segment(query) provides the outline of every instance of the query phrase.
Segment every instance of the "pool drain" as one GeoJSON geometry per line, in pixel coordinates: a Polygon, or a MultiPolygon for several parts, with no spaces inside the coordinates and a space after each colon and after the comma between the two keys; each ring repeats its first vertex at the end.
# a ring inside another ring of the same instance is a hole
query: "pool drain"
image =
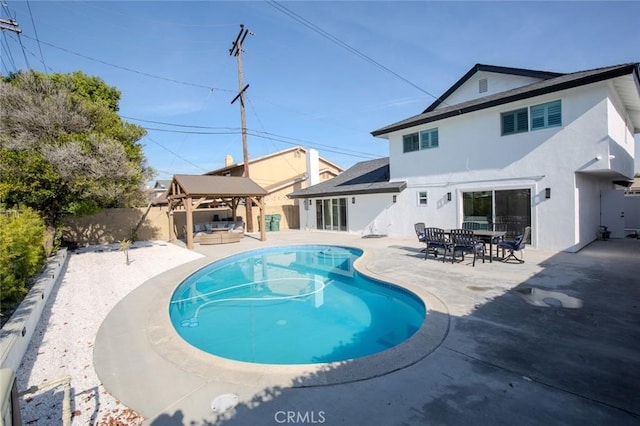
{"type": "Polygon", "coordinates": [[[218,396],[213,400],[211,404],[211,408],[214,413],[220,414],[225,412],[233,408],[238,404],[239,398],[236,394],[227,393],[229,394],[223,394],[218,396]]]}

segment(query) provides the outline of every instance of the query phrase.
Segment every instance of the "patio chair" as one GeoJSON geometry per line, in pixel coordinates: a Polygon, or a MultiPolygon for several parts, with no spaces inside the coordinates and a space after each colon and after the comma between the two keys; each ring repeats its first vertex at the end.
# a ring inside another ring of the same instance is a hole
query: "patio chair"
{"type": "Polygon", "coordinates": [[[414,224],[414,228],[419,241],[420,242],[425,242],[425,230],[426,228],[425,223],[420,222],[414,224]]]}
{"type": "Polygon", "coordinates": [[[482,226],[483,225],[479,222],[471,221],[464,221],[466,222],[462,222],[462,229],[469,230],[476,230],[483,229],[482,226]]]}
{"type": "Polygon", "coordinates": [[[498,247],[509,251],[509,254],[501,261],[506,262],[510,260],[514,260],[518,263],[524,263],[523,255],[523,251],[525,247],[525,243],[528,239],[530,234],[530,225],[524,228],[524,233],[515,237],[513,240],[509,240],[503,241],[498,243],[498,247]],[[514,254],[518,251],[522,252],[521,258],[519,258],[514,254]]]}
{"type": "Polygon", "coordinates": [[[473,253],[473,260],[472,265],[474,268],[476,259],[481,253],[483,264],[485,261],[485,245],[484,241],[475,238],[473,230],[463,229],[455,229],[450,231],[450,234],[452,246],[452,263],[454,263],[457,251],[462,253],[462,260],[463,262],[465,253],[473,253]]]}
{"type": "MultiPolygon", "coordinates": [[[[419,222],[414,224],[414,228],[419,242],[424,243],[425,243],[425,230],[426,226],[423,222],[419,222]]],[[[425,249],[421,250],[424,251],[425,249]]]]}
{"type": "Polygon", "coordinates": [[[438,250],[443,250],[443,263],[446,257],[446,252],[451,248],[451,244],[446,238],[445,231],[441,228],[436,228],[430,227],[425,229],[425,241],[426,245],[425,254],[425,259],[427,258],[430,251],[433,253],[435,258],[437,258],[438,250]]]}

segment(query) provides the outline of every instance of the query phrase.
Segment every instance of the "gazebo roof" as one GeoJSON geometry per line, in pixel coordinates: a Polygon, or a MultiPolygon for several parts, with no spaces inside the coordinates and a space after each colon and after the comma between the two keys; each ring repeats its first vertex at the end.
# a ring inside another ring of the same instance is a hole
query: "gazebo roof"
{"type": "MultiPolygon", "coordinates": [[[[178,193],[182,196],[200,197],[207,196],[224,198],[233,197],[259,197],[267,195],[267,191],[247,177],[220,176],[200,175],[174,175],[172,181],[171,188],[174,182],[178,185],[180,189],[178,193]]],[[[170,197],[179,195],[169,191],[170,197]]]]}

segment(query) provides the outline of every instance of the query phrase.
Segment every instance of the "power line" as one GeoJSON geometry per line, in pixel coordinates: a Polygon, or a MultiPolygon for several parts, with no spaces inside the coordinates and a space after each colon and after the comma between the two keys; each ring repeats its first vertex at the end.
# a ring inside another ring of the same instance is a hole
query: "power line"
{"type": "Polygon", "coordinates": [[[222,129],[231,130],[239,130],[239,128],[219,127],[204,126],[194,125],[188,125],[172,123],[158,121],[141,119],[133,117],[125,116],[121,115],[121,118],[142,122],[165,125],[169,126],[186,128],[205,129],[218,130],[222,129]]]}
{"type": "Polygon", "coordinates": [[[26,1],[33,28],[35,34],[42,62],[43,65],[45,69],[45,73],[47,67],[44,58],[39,39],[36,27],[31,9],[29,0],[26,1]]]}
{"type": "Polygon", "coordinates": [[[153,139],[147,135],[147,136],[144,137],[162,148],[176,157],[201,170],[205,172],[208,172],[209,170],[203,168],[194,163],[178,154],[161,144],[153,139]]]}
{"type": "MultiPolygon", "coordinates": [[[[372,154],[355,151],[318,143],[308,142],[305,144],[310,147],[321,148],[323,151],[337,153],[342,155],[370,159],[379,158],[381,157],[372,154]]],[[[299,145],[303,141],[290,140],[286,140],[287,137],[275,135],[265,132],[256,131],[248,129],[246,134],[259,138],[273,141],[291,145],[299,145]]],[[[190,131],[166,129],[148,127],[144,127],[146,130],[183,134],[210,135],[227,135],[240,134],[241,131],[212,132],[210,131],[190,131]]],[[[182,160],[189,161],[184,159],[182,160]]]]}
{"type": "MultiPolygon", "coordinates": [[[[147,130],[171,133],[184,134],[209,135],[224,135],[237,134],[241,132],[241,128],[225,127],[220,127],[179,124],[152,120],[148,120],[127,116],[121,116],[122,118],[130,120],[176,127],[181,128],[185,128],[202,129],[193,131],[166,129],[142,126],[147,130]],[[209,130],[218,130],[216,131],[207,131],[209,130]]],[[[327,151],[340,153],[344,155],[358,154],[356,156],[363,158],[377,158],[380,156],[360,151],[352,150],[300,139],[252,129],[246,129],[253,136],[294,145],[298,145],[302,144],[310,146],[328,148],[327,151]]]]}
{"type": "Polygon", "coordinates": [[[404,77],[382,64],[338,38],[329,33],[291,10],[275,1],[267,1],[268,4],[283,13],[310,29],[331,41],[339,46],[361,58],[383,70],[389,73],[427,95],[441,102],[442,104],[447,105],[444,101],[440,100],[438,96],[436,96],[404,77]]]}
{"type": "MultiPolygon", "coordinates": [[[[13,71],[17,71],[17,67],[14,60],[12,51],[11,50],[7,41],[7,36],[6,38],[5,33],[0,31],[1,34],[3,35],[2,40],[2,50],[6,51],[6,56],[8,56],[8,59],[13,68],[13,71]]],[[[4,57],[1,57],[2,61],[8,73],[10,72],[9,69],[8,65],[4,62],[4,57]]]]}
{"type": "MultiPolygon", "coordinates": [[[[236,91],[212,87],[178,80],[160,76],[137,70],[108,62],[66,49],[62,47],[40,40],[40,43],[48,46],[82,58],[96,62],[119,69],[157,79],[193,87],[202,88],[213,91],[235,92],[236,91]]],[[[24,34],[24,37],[35,41],[35,39],[24,34]]]]}

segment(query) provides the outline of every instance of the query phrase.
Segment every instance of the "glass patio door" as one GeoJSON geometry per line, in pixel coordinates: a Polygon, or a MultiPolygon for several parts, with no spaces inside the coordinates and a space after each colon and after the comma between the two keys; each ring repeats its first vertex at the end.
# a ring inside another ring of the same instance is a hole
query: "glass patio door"
{"type": "Polygon", "coordinates": [[[316,221],[317,229],[322,230],[347,231],[347,198],[338,198],[336,199],[332,199],[316,200],[316,221]]]}
{"type": "Polygon", "coordinates": [[[488,229],[493,227],[493,223],[499,223],[506,224],[507,228],[507,238],[512,238],[515,236],[523,233],[526,226],[531,226],[531,189],[524,189],[463,192],[463,222],[479,222],[482,228],[486,227],[488,229]]]}

